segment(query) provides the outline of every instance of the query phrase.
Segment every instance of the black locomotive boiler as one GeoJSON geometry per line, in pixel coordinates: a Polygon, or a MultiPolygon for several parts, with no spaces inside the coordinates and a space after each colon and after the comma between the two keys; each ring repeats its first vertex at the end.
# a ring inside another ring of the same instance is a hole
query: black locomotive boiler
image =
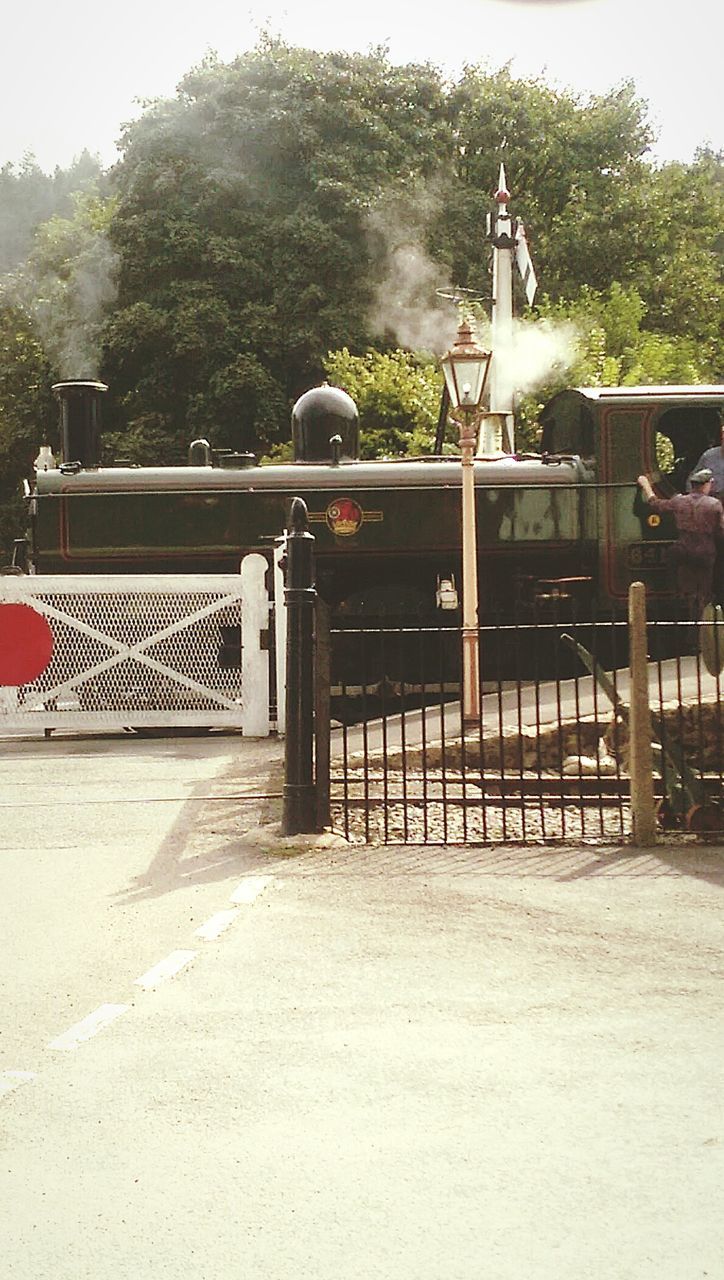
{"type": "MultiPolygon", "coordinates": [[[[101,400],[106,387],[98,382],[59,383],[61,455],[59,465],[38,470],[34,485],[28,485],[30,569],[38,574],[235,572],[246,552],[270,551],[286,524],[292,497],[304,498],[315,538],[318,589],[340,620],[441,621],[441,611],[454,608],[461,575],[461,466],[456,456],[360,460],[357,407],[344,390],[324,385],[301,396],[292,413],[293,462],[261,466],[249,455],[216,453],[205,439],[190,444],[188,465],[149,467],[102,464],[101,400]]],[[[604,387],[562,391],[541,413],[542,452],[478,457],[474,463],[481,622],[551,599],[574,604],[581,617],[601,608],[623,612],[629,583],[635,578],[646,581],[653,611],[665,616],[677,607],[665,556],[675,532],[667,520],[652,519],[639,494],[635,477],[642,471],[655,475],[662,494],[681,488],[702,450],[719,442],[724,411],[724,386],[604,387]]]]}

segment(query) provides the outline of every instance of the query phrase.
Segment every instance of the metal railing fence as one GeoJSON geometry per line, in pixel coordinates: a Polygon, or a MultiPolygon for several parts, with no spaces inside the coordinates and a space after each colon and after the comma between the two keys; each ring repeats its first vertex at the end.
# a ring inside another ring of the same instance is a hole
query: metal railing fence
{"type": "MultiPolygon", "coordinates": [[[[480,628],[481,711],[474,727],[463,726],[459,694],[460,632],[456,627],[333,628],[331,634],[332,715],[330,793],[332,821],[348,839],[409,844],[480,844],[579,841],[621,842],[631,832],[628,715],[629,691],[629,640],[627,623],[610,618],[580,621],[544,616],[523,625],[505,624],[480,628]]],[[[721,827],[722,761],[722,701],[720,676],[711,673],[701,655],[707,624],[650,623],[648,677],[654,724],[654,790],[659,824],[663,830],[707,830],[721,827]]]]}

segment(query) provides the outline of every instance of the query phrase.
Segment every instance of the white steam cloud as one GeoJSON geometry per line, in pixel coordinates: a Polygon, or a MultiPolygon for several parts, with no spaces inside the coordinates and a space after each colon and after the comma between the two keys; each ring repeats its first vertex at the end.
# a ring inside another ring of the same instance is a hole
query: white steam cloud
{"type": "Polygon", "coordinates": [[[571,368],[577,358],[580,338],[575,325],[564,322],[554,322],[544,319],[535,321],[514,319],[509,341],[502,344],[498,341],[494,355],[503,379],[517,394],[525,394],[530,392],[571,368]]]}
{"type": "Polygon", "coordinates": [[[408,243],[391,249],[388,254],[386,275],[378,289],[371,318],[373,330],[378,333],[392,332],[399,346],[442,354],[453,340],[457,325],[455,312],[450,302],[436,297],[436,290],[449,285],[444,271],[430,260],[418,244],[408,243]]]}
{"type": "MultiPolygon", "coordinates": [[[[399,346],[441,355],[453,342],[458,322],[458,312],[450,300],[436,296],[440,288],[453,295],[454,289],[446,269],[433,261],[421,246],[422,226],[430,209],[419,208],[396,219],[392,211],[373,213],[370,218],[370,232],[377,245],[377,253],[382,262],[382,273],[370,318],[373,330],[380,334],[391,334],[399,346]]],[[[568,371],[577,359],[580,338],[574,325],[569,323],[515,318],[508,339],[497,339],[494,355],[498,385],[509,387],[512,393],[526,394],[568,371]]],[[[480,342],[489,347],[491,340],[489,319],[476,324],[480,342]]]]}
{"type": "Polygon", "coordinates": [[[28,307],[46,352],[62,378],[97,377],[100,364],[102,329],[107,310],[116,297],[119,260],[105,233],[87,234],[79,255],[69,262],[67,273],[46,272],[36,278],[37,292],[28,301],[28,307]]]}
{"type": "Polygon", "coordinates": [[[437,297],[437,290],[451,288],[447,269],[434,262],[423,248],[424,228],[434,212],[436,203],[435,193],[429,191],[423,194],[417,192],[413,201],[397,198],[370,213],[368,228],[372,257],[378,263],[379,281],[369,319],[374,333],[391,335],[400,347],[442,354],[453,340],[457,325],[456,312],[450,301],[437,297]]]}
{"type": "Polygon", "coordinates": [[[91,225],[65,222],[61,224],[65,233],[49,243],[47,237],[54,224],[41,228],[40,239],[27,261],[13,274],[3,280],[3,292],[9,301],[23,308],[29,315],[46,355],[62,379],[97,377],[100,363],[103,326],[108,309],[116,297],[119,259],[105,231],[91,225]]]}

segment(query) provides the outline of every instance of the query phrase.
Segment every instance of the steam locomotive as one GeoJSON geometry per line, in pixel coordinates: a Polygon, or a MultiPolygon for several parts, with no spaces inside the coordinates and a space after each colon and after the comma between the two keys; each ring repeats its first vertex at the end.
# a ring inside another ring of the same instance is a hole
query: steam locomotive
{"type": "MultiPolygon", "coordinates": [[[[101,399],[107,388],[100,382],[78,381],[57,384],[54,389],[60,403],[60,465],[40,450],[35,483],[26,487],[29,511],[28,566],[36,574],[235,572],[244,553],[270,549],[287,524],[291,498],[304,498],[315,543],[318,590],[340,620],[440,621],[442,611],[455,609],[461,574],[461,466],[454,456],[432,456],[364,461],[359,458],[359,420],[355,402],[343,391],[328,385],[310,390],[299,399],[292,413],[293,462],[260,467],[253,456],[213,450],[205,439],[192,442],[187,466],[101,465],[101,399]]],[[[655,475],[661,494],[685,488],[686,477],[704,449],[719,442],[724,411],[724,385],[570,389],[555,395],[541,412],[541,452],[477,457],[474,464],[481,622],[552,599],[574,604],[581,617],[602,609],[622,612],[631,579],[647,583],[653,613],[665,617],[678,607],[665,555],[675,535],[667,517],[654,516],[640,498],[635,478],[642,471],[655,475]]]]}

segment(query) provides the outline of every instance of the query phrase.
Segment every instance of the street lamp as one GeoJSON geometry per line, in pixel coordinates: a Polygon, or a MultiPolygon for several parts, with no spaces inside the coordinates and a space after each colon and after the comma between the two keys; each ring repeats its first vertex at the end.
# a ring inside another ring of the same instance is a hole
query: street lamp
{"type": "Polygon", "coordinates": [[[441,362],[451,403],[451,416],[459,423],[462,470],[462,561],[463,571],[462,594],[462,718],[464,728],[479,723],[480,709],[478,589],[474,465],[473,460],[483,397],[492,354],[479,346],[474,339],[469,321],[462,319],[453,348],[443,356],[441,362]]]}

